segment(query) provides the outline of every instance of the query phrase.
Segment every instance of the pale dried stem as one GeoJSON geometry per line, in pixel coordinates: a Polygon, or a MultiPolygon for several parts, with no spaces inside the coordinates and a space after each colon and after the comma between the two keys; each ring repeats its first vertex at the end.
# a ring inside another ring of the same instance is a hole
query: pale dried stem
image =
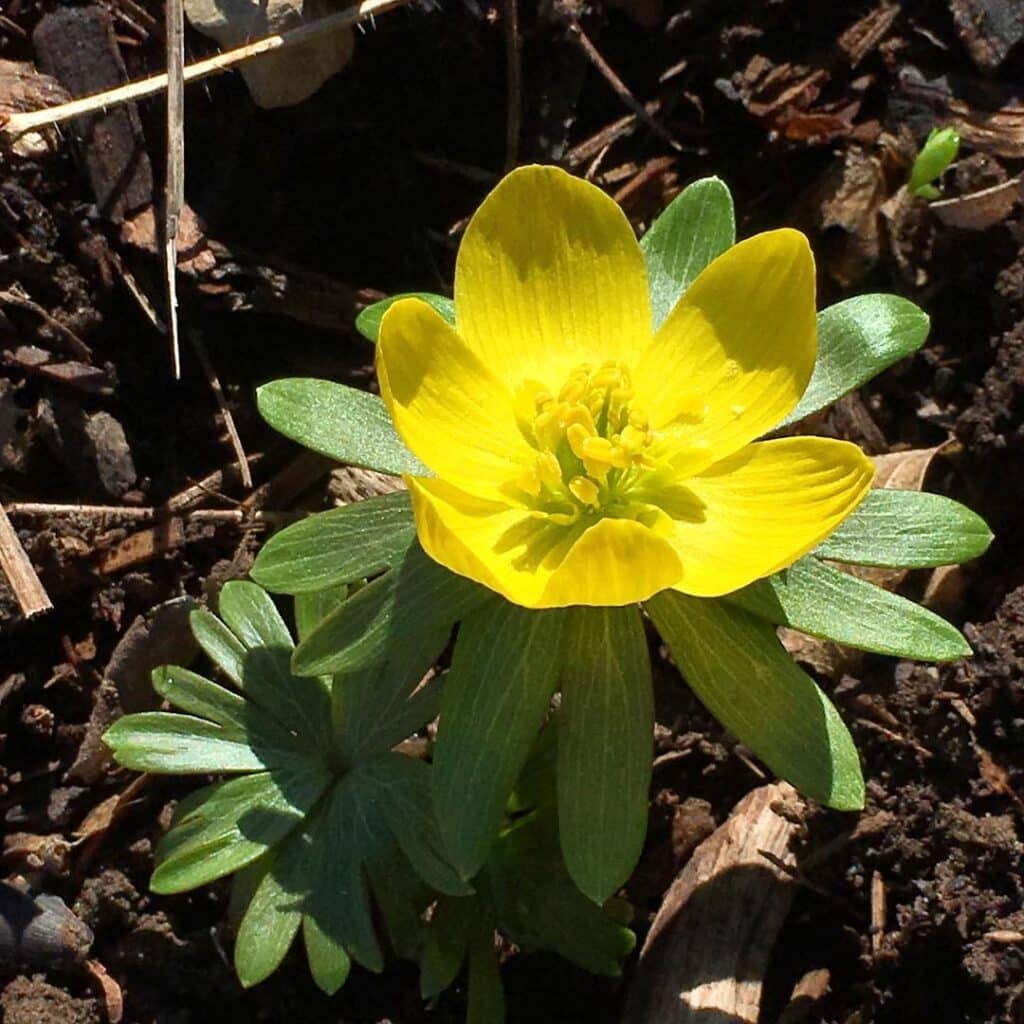
{"type": "MultiPolygon", "coordinates": [[[[303,43],[405,5],[409,0],[365,0],[358,5],[279,34],[272,35],[242,46],[193,63],[184,68],[183,79],[185,84],[226,71],[258,56],[303,43]]],[[[18,134],[52,124],[60,123],[79,116],[158,94],[167,88],[168,77],[165,72],[148,78],[60,105],[36,111],[12,114],[2,126],[2,130],[10,134],[18,134]]]]}

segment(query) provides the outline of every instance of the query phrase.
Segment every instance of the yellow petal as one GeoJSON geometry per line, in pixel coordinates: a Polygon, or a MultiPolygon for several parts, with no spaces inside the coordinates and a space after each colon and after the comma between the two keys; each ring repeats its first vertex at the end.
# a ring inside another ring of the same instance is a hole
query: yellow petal
{"type": "Polygon", "coordinates": [[[555,167],[527,166],[508,174],[486,198],[469,223],[458,253],[454,285],[457,328],[466,342],[498,377],[514,388],[517,382],[532,378],[557,394],[571,370],[586,361],[596,368],[609,360],[623,360],[632,368],[650,341],[652,320],[645,265],[632,228],[618,205],[598,188],[555,167]]]}
{"type": "Polygon", "coordinates": [[[688,505],[681,515],[678,507],[665,509],[677,519],[672,542],[684,569],[675,589],[698,597],[722,596],[789,565],[816,546],[852,512],[868,492],[875,470],[869,459],[853,443],[798,436],[752,444],[681,484],[679,506],[688,505]]]}
{"type": "Polygon", "coordinates": [[[805,236],[795,230],[785,229],[759,234],[736,245],[712,261],[679,300],[641,360],[633,376],[638,406],[648,414],[652,427],[661,428],[683,416],[684,441],[706,443],[703,465],[708,465],[742,448],[778,423],[796,406],[810,378],[816,353],[815,274],[813,257],[805,236]],[[691,423],[695,397],[705,405],[704,422],[691,423]]]}
{"type": "Polygon", "coordinates": [[[386,312],[381,323],[377,352],[377,366],[381,393],[398,434],[413,453],[433,471],[455,483],[461,483],[479,493],[494,493],[500,486],[516,479],[536,459],[518,427],[512,395],[433,308],[417,298],[396,301],[386,312]]]}
{"type": "Polygon", "coordinates": [[[561,526],[537,514],[474,497],[438,479],[407,478],[419,540],[428,555],[452,571],[480,582],[515,603],[535,609],[573,605],[623,605],[643,600],[678,581],[682,568],[669,540],[630,520],[602,519],[589,526],[561,526]]]}

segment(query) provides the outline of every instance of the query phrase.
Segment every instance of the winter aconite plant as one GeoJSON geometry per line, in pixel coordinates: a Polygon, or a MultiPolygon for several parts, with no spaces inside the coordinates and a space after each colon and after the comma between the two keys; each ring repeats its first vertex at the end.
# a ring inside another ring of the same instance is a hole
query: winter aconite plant
{"type": "MultiPolygon", "coordinates": [[[[244,692],[269,713],[275,700],[327,702],[306,725],[285,720],[295,757],[320,749],[327,780],[254,855],[269,895],[248,905],[288,910],[292,932],[320,908],[280,894],[319,891],[307,876],[355,806],[327,793],[357,792],[381,841],[345,846],[350,880],[366,874],[387,922],[387,897],[412,886],[376,887],[374,871],[420,879],[412,911],[431,906],[418,949],[425,996],[433,996],[469,963],[471,1017],[500,1018],[492,937],[496,929],[524,948],[551,948],[592,969],[613,972],[632,941],[609,900],[632,872],[645,839],[654,718],[647,622],[659,632],[688,685],[719,721],[778,774],[810,796],[840,810],[862,807],[865,789],[852,739],[826,694],[790,658],[775,635],[778,624],[858,648],[903,657],[948,661],[970,653],[960,633],[937,616],[834,565],[941,566],[977,556],[991,540],[984,522],[963,506],[935,494],[872,488],[873,463],[849,442],[793,434],[793,426],[924,344],[929,320],[912,302],[890,295],[859,296],[815,314],[815,266],[806,238],[792,230],[771,231],[736,243],[731,196],[717,178],[696,182],[681,193],[639,241],[621,210],[599,189],[552,167],[525,167],[504,178],[473,216],[458,251],[453,301],[437,295],[398,296],[365,310],[356,326],[374,343],[382,398],[323,380],[280,380],[259,390],[260,412],[282,433],[336,460],[403,478],[405,489],[303,519],[268,540],[251,573],[262,588],[296,596],[301,620],[299,646],[275,662],[289,696],[244,692]],[[432,716],[439,689],[439,721],[429,765],[390,748],[432,716]],[[378,722],[373,746],[350,746],[348,717],[378,722]],[[441,657],[458,625],[447,669],[423,690],[418,679],[441,657]],[[258,859],[280,841],[295,852],[271,862],[258,859]],[[316,747],[308,728],[334,723],[316,747]],[[393,809],[417,806],[402,825],[393,809]]],[[[131,730],[117,725],[111,740],[124,762],[155,769],[131,730]]],[[[166,886],[167,864],[198,811],[188,804],[171,834],[155,882],[166,886]]],[[[359,942],[341,928],[329,933],[338,948],[374,967],[363,928],[359,942]]],[[[184,880],[194,885],[240,866],[244,858],[184,880]]],[[[192,771],[229,771],[212,756],[192,771]]],[[[252,804],[255,821],[281,820],[252,804]]],[[[267,766],[262,739],[251,755],[267,766]]]]}

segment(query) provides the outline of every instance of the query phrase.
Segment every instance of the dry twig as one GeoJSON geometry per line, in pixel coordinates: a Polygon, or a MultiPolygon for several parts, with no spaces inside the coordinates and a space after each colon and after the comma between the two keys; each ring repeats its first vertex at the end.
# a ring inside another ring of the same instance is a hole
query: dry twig
{"type": "MultiPolygon", "coordinates": [[[[183,81],[188,83],[229,70],[237,65],[261,55],[307,42],[324,34],[336,31],[405,5],[409,0],[365,0],[360,4],[285,32],[272,35],[186,66],[183,72],[183,81]]],[[[168,86],[168,75],[163,73],[142,80],[46,109],[10,115],[0,128],[10,134],[20,134],[46,125],[60,123],[80,115],[138,100],[162,92],[168,86]]]]}
{"type": "Polygon", "coordinates": [[[506,124],[506,171],[512,170],[518,162],[519,138],[521,126],[521,78],[522,74],[521,49],[518,25],[518,9],[517,0],[504,0],[504,23],[506,58],[507,117],[506,124]]]}
{"type": "Polygon", "coordinates": [[[218,405],[228,436],[236,457],[243,485],[247,490],[252,488],[253,482],[247,458],[230,409],[227,404],[219,378],[210,361],[201,337],[197,331],[191,331],[189,337],[218,405]]]}
{"type": "Polygon", "coordinates": [[[26,553],[14,529],[2,504],[0,504],[0,566],[7,578],[24,615],[28,617],[51,610],[53,606],[26,553]]]}
{"type": "MultiPolygon", "coordinates": [[[[164,218],[164,247],[168,326],[174,377],[180,380],[181,372],[177,290],[176,286],[178,221],[184,202],[184,20],[182,0],[166,0],[166,61],[168,81],[166,100],[167,132],[167,149],[164,218]]],[[[245,466],[243,453],[240,457],[240,465],[245,466]]]]}

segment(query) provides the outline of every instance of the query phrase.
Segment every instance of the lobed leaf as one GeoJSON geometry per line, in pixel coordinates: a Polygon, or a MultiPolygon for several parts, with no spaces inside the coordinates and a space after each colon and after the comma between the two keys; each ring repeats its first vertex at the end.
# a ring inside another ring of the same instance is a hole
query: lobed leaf
{"type": "Polygon", "coordinates": [[[232,873],[259,857],[300,824],[330,783],[331,777],[318,761],[296,757],[288,766],[229,780],[198,791],[179,804],[171,829],[158,846],[155,870],[149,884],[154,891],[163,894],[186,891],[232,873]]]}
{"type": "Polygon", "coordinates": [[[818,353],[812,377],[799,404],[779,426],[791,424],[825,407],[866,382],[900,359],[919,349],[926,340],[930,324],[929,317],[915,304],[899,296],[886,294],[870,294],[851,298],[827,308],[818,314],[818,353]]]}
{"type": "Polygon", "coordinates": [[[415,540],[416,534],[408,493],[400,491],[316,514],[285,528],[272,536],[262,548],[251,570],[251,577],[270,591],[294,594],[307,594],[370,577],[397,564],[415,540]]]}
{"type": "Polygon", "coordinates": [[[234,948],[234,966],[243,988],[249,988],[265,980],[279,967],[292,944],[302,922],[301,864],[303,849],[302,836],[298,833],[287,839],[280,850],[269,854],[264,871],[249,902],[239,927],[234,948]]]}
{"type": "Polygon", "coordinates": [[[383,959],[373,924],[363,863],[384,848],[389,840],[382,818],[374,812],[372,795],[362,787],[352,771],[334,785],[325,804],[309,827],[313,839],[307,878],[309,889],[305,933],[320,953],[329,942],[342,946],[351,957],[368,969],[379,972],[383,966],[383,959]]]}
{"type": "Polygon", "coordinates": [[[198,609],[190,613],[189,623],[193,634],[203,651],[228,677],[236,686],[241,687],[246,651],[246,647],[225,624],[211,612],[205,609],[198,609]]]}
{"type": "Polygon", "coordinates": [[[296,650],[292,664],[296,672],[306,675],[355,671],[392,657],[406,658],[421,649],[426,639],[432,644],[466,613],[486,601],[490,592],[478,584],[454,574],[430,559],[417,544],[409,549],[399,565],[360,590],[325,619],[296,650]]]}
{"type": "Polygon", "coordinates": [[[800,670],[781,646],[771,625],[722,600],[695,598],[667,590],[646,602],[646,607],[690,687],[716,719],[759,756],[774,773],[790,782],[805,794],[839,810],[856,810],[864,806],[864,786],[857,753],[850,735],[831,702],[811,678],[800,670]]]}
{"type": "Polygon", "coordinates": [[[860,506],[827,538],[812,552],[819,557],[850,564],[904,568],[920,568],[961,563],[979,556],[988,548],[993,536],[984,520],[965,506],[946,497],[926,492],[883,489],[871,490],[860,506]]]}
{"type": "Polygon", "coordinates": [[[379,814],[383,816],[401,849],[420,877],[440,893],[456,896],[472,893],[472,888],[463,881],[449,863],[433,808],[429,765],[421,761],[398,753],[388,753],[358,769],[360,786],[365,787],[379,814]]]}
{"type": "Polygon", "coordinates": [[[257,392],[257,405],[260,413],[270,426],[300,444],[336,461],[396,475],[430,476],[430,472],[405,446],[396,433],[381,399],[377,396],[330,381],[308,378],[284,378],[263,385],[257,392]]]}
{"type": "Polygon", "coordinates": [[[260,771],[270,766],[266,759],[252,748],[244,735],[199,718],[164,712],[144,712],[123,716],[105,732],[103,739],[121,764],[134,770],[166,774],[176,773],[185,774],[225,773],[260,771]]]}
{"type": "Polygon", "coordinates": [[[706,266],[735,242],[735,221],[732,197],[726,185],[715,176],[693,182],[680,193],[658,217],[639,242],[647,267],[652,307],[654,330],[658,329],[683,293],[706,266]]]}
{"type": "Polygon", "coordinates": [[[337,940],[322,929],[314,916],[306,913],[303,917],[303,938],[310,970],[315,982],[326,995],[333,996],[343,986],[350,972],[351,960],[343,945],[337,940]]]}
{"type": "Polygon", "coordinates": [[[168,665],[155,670],[152,675],[153,685],[156,692],[182,711],[213,722],[220,726],[225,735],[246,743],[258,751],[264,750],[295,751],[296,744],[293,736],[251,702],[197,674],[178,666],[168,665]]]}
{"type": "Polygon", "coordinates": [[[408,292],[394,295],[372,304],[360,312],[355,321],[355,328],[368,340],[376,344],[378,339],[381,321],[388,308],[400,299],[409,298],[418,298],[430,305],[451,325],[455,326],[455,306],[452,300],[440,295],[424,292],[408,292]]]}
{"type": "Polygon", "coordinates": [[[557,790],[560,844],[568,871],[583,893],[600,904],[626,881],[640,856],[647,830],[648,796],[651,774],[654,716],[651,670],[642,620],[637,606],[618,608],[572,608],[566,617],[560,711],[557,718],[558,746],[557,790]]]}
{"type": "Polygon", "coordinates": [[[240,675],[240,687],[246,696],[282,725],[324,754],[332,748],[330,696],[326,685],[320,680],[292,674],[290,664],[293,642],[287,627],[269,596],[261,587],[247,581],[231,581],[221,589],[219,609],[224,620],[246,649],[240,675]]]}
{"type": "Polygon", "coordinates": [[[308,637],[324,618],[342,604],[348,595],[348,585],[341,585],[311,593],[297,594],[294,599],[294,610],[297,633],[300,641],[308,637]]]}
{"type": "Polygon", "coordinates": [[[505,804],[544,719],[558,679],[563,616],[559,610],[533,611],[496,601],[466,617],[462,623],[442,696],[440,725],[434,755],[434,800],[450,859],[466,880],[472,877],[483,864],[500,827],[505,804]]]}
{"type": "Polygon", "coordinates": [[[771,623],[789,626],[807,634],[860,649],[897,657],[934,661],[947,661],[969,656],[972,650],[957,629],[927,609],[864,580],[849,575],[808,556],[779,573],[727,596],[725,600],[771,623]]]}

